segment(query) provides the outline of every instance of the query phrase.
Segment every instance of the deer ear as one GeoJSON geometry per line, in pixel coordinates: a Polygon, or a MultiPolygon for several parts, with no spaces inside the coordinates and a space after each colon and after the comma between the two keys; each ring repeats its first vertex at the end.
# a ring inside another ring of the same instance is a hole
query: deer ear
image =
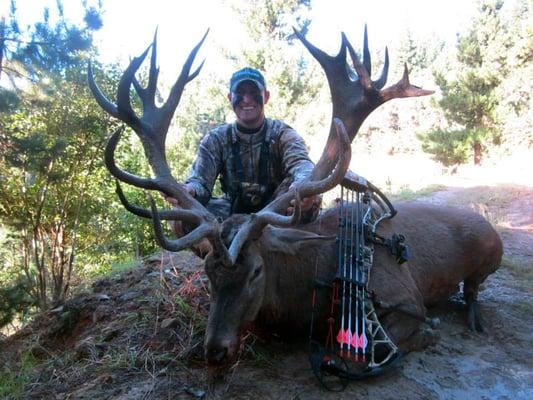
{"type": "Polygon", "coordinates": [[[271,251],[280,252],[292,255],[297,255],[308,246],[315,246],[317,242],[332,241],[336,239],[336,236],[323,236],[318,234],[297,229],[287,228],[277,228],[277,227],[269,226],[265,227],[259,240],[266,250],[271,251]]]}

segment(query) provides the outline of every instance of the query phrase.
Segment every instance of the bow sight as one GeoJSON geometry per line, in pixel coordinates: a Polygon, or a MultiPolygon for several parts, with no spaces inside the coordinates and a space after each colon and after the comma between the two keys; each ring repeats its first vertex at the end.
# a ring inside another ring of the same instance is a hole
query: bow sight
{"type": "Polygon", "coordinates": [[[400,264],[408,258],[408,249],[402,235],[394,235],[390,241],[377,235],[376,230],[379,223],[394,216],[397,212],[387,198],[375,186],[361,178],[345,179],[341,187],[341,195],[339,207],[339,229],[337,238],[338,248],[338,269],[332,284],[317,281],[313,293],[313,311],[310,336],[310,359],[312,370],[319,380],[329,391],[342,391],[350,380],[356,380],[379,374],[403,355],[382,326],[375,311],[372,295],[368,288],[374,253],[374,244],[386,245],[400,264]],[[315,321],[315,313],[318,308],[318,301],[317,290],[331,290],[327,297],[329,313],[325,321],[315,321]],[[321,339],[314,338],[315,332],[326,332],[318,335],[321,339]],[[323,325],[314,326],[316,322],[323,325]]]}

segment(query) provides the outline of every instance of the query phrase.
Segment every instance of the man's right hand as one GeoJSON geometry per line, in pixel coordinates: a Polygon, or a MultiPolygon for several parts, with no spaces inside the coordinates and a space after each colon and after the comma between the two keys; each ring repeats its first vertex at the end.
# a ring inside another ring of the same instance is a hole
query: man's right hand
{"type": "Polygon", "coordinates": [[[163,196],[168,203],[173,207],[179,207],[179,203],[177,199],[169,196],[166,196],[164,193],[163,196]]]}
{"type": "MultiPolygon", "coordinates": [[[[174,233],[178,238],[184,236],[184,230],[181,221],[169,221],[169,225],[174,233]]],[[[165,199],[172,207],[176,208],[180,208],[179,201],[175,198],[167,195],[163,193],[162,194],[165,199]]],[[[194,197],[196,193],[193,187],[187,184],[184,184],[185,190],[194,197]]]]}

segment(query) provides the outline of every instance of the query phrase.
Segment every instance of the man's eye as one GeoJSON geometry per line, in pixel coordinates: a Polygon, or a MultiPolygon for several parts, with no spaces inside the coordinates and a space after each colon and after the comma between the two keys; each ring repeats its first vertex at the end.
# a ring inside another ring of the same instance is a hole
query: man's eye
{"type": "Polygon", "coordinates": [[[252,96],[250,97],[256,96],[260,94],[258,91],[246,91],[244,92],[236,92],[236,95],[239,96],[244,97],[246,95],[252,96]]]}

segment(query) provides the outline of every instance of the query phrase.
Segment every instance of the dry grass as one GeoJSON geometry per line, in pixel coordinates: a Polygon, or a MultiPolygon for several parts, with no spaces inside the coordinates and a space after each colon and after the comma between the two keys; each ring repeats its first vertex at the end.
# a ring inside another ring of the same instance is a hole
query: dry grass
{"type": "MultiPolygon", "coordinates": [[[[60,312],[42,314],[22,332],[7,339],[10,351],[0,347],[0,360],[4,361],[0,383],[0,398],[16,399],[28,397],[37,398],[51,398],[64,396],[67,392],[74,398],[80,393],[97,393],[99,399],[114,391],[128,392],[133,381],[145,391],[143,398],[161,398],[165,390],[173,396],[178,393],[199,394],[197,387],[205,387],[210,377],[205,367],[203,344],[209,301],[205,275],[191,261],[190,254],[182,253],[171,255],[164,253],[162,257],[150,258],[141,266],[96,282],[91,293],[86,293],[67,303],[60,312]]],[[[267,365],[270,356],[255,335],[249,334],[243,340],[239,359],[225,379],[230,379],[243,363],[267,365]]]]}

